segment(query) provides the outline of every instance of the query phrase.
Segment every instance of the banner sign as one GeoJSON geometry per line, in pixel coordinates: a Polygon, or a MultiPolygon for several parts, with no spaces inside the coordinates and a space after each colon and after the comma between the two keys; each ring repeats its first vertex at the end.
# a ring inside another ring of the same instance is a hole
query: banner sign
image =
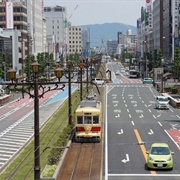
{"type": "Polygon", "coordinates": [[[11,29],[15,28],[12,26],[14,26],[13,23],[14,25],[13,20],[13,3],[11,2],[6,2],[5,4],[5,8],[6,22],[6,28],[11,29]]]}

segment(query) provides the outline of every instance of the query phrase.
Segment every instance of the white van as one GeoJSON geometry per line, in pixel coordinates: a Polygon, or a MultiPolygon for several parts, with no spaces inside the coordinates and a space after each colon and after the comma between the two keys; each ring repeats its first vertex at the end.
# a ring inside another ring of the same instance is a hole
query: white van
{"type": "Polygon", "coordinates": [[[98,85],[102,85],[106,82],[104,80],[99,78],[96,78],[92,80],[92,82],[98,85]]]}
{"type": "Polygon", "coordinates": [[[155,107],[158,109],[164,108],[165,109],[169,109],[169,99],[167,97],[163,96],[157,96],[156,98],[156,102],[155,107]]]}

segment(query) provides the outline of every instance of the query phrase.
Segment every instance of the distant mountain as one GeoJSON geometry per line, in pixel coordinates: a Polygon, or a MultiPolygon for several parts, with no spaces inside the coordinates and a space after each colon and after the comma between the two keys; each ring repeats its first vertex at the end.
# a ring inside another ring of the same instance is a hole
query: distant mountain
{"type": "Polygon", "coordinates": [[[127,30],[131,29],[133,35],[137,34],[137,28],[134,26],[124,24],[120,23],[105,23],[103,24],[99,24],[83,25],[80,27],[84,30],[90,30],[90,46],[92,47],[97,46],[101,46],[102,39],[103,40],[105,47],[106,45],[107,40],[117,40],[117,33],[119,32],[123,32],[121,33],[126,34],[127,30]]]}

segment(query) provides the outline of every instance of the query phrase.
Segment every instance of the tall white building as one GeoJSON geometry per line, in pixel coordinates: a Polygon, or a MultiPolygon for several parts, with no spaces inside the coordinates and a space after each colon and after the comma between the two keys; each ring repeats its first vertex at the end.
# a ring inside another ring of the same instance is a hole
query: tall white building
{"type": "Polygon", "coordinates": [[[30,38],[30,42],[29,40],[30,45],[32,45],[32,54],[37,55],[39,53],[43,52],[43,17],[43,0],[25,0],[27,4],[27,11],[28,17],[27,15],[28,21],[28,34],[30,38]]]}
{"type": "Polygon", "coordinates": [[[49,53],[53,52],[55,55],[55,60],[58,60],[67,46],[67,34],[68,30],[67,23],[67,11],[66,7],[58,6],[54,7],[44,7],[44,14],[46,19],[47,35],[47,44],[48,48],[46,49],[50,52],[49,53]]]}

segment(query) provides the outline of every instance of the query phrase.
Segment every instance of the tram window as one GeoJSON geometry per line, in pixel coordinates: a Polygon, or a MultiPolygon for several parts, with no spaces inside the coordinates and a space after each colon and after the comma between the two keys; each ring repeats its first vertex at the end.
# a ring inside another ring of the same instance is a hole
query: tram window
{"type": "Polygon", "coordinates": [[[91,116],[84,116],[84,124],[92,124],[91,116]]]}
{"type": "Polygon", "coordinates": [[[77,116],[77,124],[83,124],[83,117],[81,116],[77,116]]]}
{"type": "Polygon", "coordinates": [[[93,116],[93,124],[99,124],[99,120],[98,116],[93,116]]]}

